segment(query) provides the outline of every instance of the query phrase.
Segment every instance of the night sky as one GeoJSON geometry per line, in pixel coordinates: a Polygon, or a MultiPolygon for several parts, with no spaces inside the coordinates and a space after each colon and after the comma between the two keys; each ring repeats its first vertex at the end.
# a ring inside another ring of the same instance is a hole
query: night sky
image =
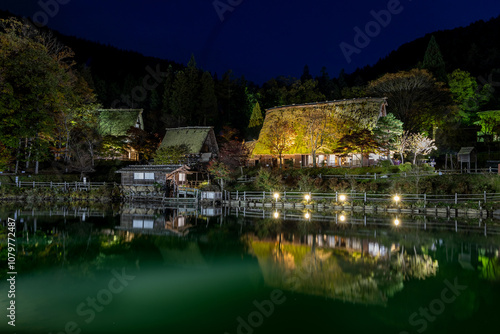
{"type": "Polygon", "coordinates": [[[339,1],[323,0],[144,0],[139,1],[123,0],[1,0],[0,8],[21,16],[34,17],[49,27],[66,34],[104,43],[125,49],[186,64],[191,54],[195,55],[199,67],[220,74],[231,68],[237,76],[243,75],[257,84],[280,75],[300,77],[304,65],[308,64],[313,75],[319,75],[321,67],[326,66],[330,76],[336,76],[342,67],[348,72],[375,62],[403,44],[433,31],[465,26],[480,19],[487,20],[500,14],[500,0],[459,1],[455,0],[350,0],[339,1]],[[368,39],[360,37],[355,41],[356,27],[365,34],[368,27],[368,39]],[[379,23],[375,23],[374,13],[379,13],[379,23]],[[342,52],[341,43],[346,51],[342,52]],[[350,53],[347,58],[343,53],[350,53]]]}

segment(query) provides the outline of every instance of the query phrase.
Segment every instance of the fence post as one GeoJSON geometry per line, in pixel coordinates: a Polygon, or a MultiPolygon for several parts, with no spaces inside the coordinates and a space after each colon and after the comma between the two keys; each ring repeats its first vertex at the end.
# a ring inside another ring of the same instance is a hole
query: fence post
{"type": "Polygon", "coordinates": [[[50,182],[50,188],[52,188],[53,187],[52,182],[51,180],[50,182]]]}
{"type": "Polygon", "coordinates": [[[377,180],[377,173],[374,173],[374,180],[377,180]]]}
{"type": "Polygon", "coordinates": [[[35,181],[33,181],[33,188],[35,188],[35,181]]]}
{"type": "Polygon", "coordinates": [[[283,198],[286,202],[286,189],[284,192],[283,198]]]}
{"type": "Polygon", "coordinates": [[[487,199],[487,194],[485,190],[484,192],[484,203],[486,203],[487,199]]]}
{"type": "Polygon", "coordinates": [[[338,202],[338,192],[336,192],[335,195],[335,202],[338,202]]]}
{"type": "Polygon", "coordinates": [[[244,196],[244,201],[246,201],[246,191],[244,191],[243,198],[244,196]]]}
{"type": "Polygon", "coordinates": [[[364,203],[366,203],[366,198],[367,196],[365,191],[364,196],[364,203]]]}
{"type": "Polygon", "coordinates": [[[239,200],[239,192],[237,189],[236,194],[236,200],[239,200]]]}
{"type": "Polygon", "coordinates": [[[265,191],[263,191],[263,201],[265,201],[265,191]]]}
{"type": "Polygon", "coordinates": [[[458,196],[456,192],[455,195],[455,204],[458,204],[458,196]]]}
{"type": "Polygon", "coordinates": [[[424,193],[424,209],[426,206],[426,193],[424,193]]]}

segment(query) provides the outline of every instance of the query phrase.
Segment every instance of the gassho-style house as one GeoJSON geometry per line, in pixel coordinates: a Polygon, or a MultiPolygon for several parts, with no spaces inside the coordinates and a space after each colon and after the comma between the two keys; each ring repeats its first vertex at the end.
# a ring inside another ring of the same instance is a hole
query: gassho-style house
{"type": "Polygon", "coordinates": [[[384,157],[376,153],[368,152],[364,154],[356,152],[348,154],[335,154],[331,143],[353,130],[372,130],[380,117],[386,116],[387,98],[361,98],[275,107],[267,110],[263,126],[257,141],[249,143],[251,154],[248,165],[279,166],[279,155],[281,155],[283,166],[296,168],[312,166],[315,159],[317,166],[370,165],[384,157]],[[282,153],[277,152],[281,147],[282,153]]]}

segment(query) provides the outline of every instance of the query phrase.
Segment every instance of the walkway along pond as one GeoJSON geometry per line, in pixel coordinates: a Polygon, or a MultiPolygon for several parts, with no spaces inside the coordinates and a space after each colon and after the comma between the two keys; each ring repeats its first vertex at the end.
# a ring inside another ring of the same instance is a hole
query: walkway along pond
{"type": "Polygon", "coordinates": [[[261,207],[283,209],[333,210],[378,213],[401,213],[451,217],[486,218],[488,217],[500,219],[500,209],[496,209],[500,204],[500,194],[492,193],[440,195],[416,194],[377,194],[349,192],[343,193],[275,192],[225,192],[223,204],[233,207],[261,207]]]}

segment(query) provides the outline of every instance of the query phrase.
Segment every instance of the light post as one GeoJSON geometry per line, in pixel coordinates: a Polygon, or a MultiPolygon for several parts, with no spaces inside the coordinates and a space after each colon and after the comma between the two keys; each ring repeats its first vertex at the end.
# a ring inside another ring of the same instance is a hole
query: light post
{"type": "Polygon", "coordinates": [[[274,195],[273,195],[276,201],[276,204],[279,198],[279,193],[274,193],[274,195]]]}
{"type": "Polygon", "coordinates": [[[308,194],[307,193],[304,197],[306,201],[306,205],[308,202],[311,198],[312,197],[308,194]]]}
{"type": "Polygon", "coordinates": [[[347,198],[346,195],[342,194],[339,196],[339,200],[342,202],[346,201],[347,198]]]}

